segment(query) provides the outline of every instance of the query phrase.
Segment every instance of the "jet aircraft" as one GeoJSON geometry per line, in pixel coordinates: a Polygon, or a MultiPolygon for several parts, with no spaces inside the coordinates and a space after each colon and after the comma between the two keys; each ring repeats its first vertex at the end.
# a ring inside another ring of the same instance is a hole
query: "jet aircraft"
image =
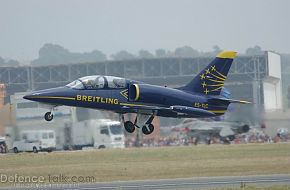
{"type": "Polygon", "coordinates": [[[250,126],[247,124],[243,122],[235,121],[208,121],[193,119],[186,119],[180,124],[173,128],[176,129],[184,129],[184,132],[185,130],[187,136],[192,138],[195,137],[195,145],[196,145],[201,141],[203,141],[210,145],[212,138],[217,138],[227,144],[234,140],[235,139],[235,135],[239,134],[246,133],[250,130],[250,126]]]}
{"type": "Polygon", "coordinates": [[[62,87],[54,88],[33,92],[23,97],[26,99],[39,102],[48,106],[49,110],[45,115],[45,120],[50,121],[53,119],[53,113],[54,107],[63,105],[113,111],[120,114],[122,121],[127,132],[133,133],[136,127],[138,128],[142,127],[142,132],[147,135],[152,133],[154,129],[152,122],[155,116],[181,118],[195,118],[214,117],[222,115],[226,112],[230,103],[250,103],[245,101],[229,99],[224,97],[220,94],[223,87],[233,60],[236,56],[236,52],[230,51],[223,51],[217,55],[213,61],[187,84],[178,88],[172,88],[148,84],[138,81],[122,78],[110,76],[102,76],[98,75],[92,76],[87,76],[78,79],[62,87]],[[138,113],[134,122],[128,121],[124,121],[124,113],[138,113]]]}

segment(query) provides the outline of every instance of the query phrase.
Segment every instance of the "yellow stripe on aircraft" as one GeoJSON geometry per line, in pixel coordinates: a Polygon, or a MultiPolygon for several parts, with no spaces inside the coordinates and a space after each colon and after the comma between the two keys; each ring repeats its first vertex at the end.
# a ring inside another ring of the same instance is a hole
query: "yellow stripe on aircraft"
{"type": "Polygon", "coordinates": [[[215,80],[208,78],[207,80],[218,83],[220,83],[224,84],[224,81],[215,80]]]}
{"type": "Polygon", "coordinates": [[[33,98],[42,98],[55,99],[59,99],[70,100],[74,100],[76,99],[72,97],[68,97],[54,96],[33,96],[33,98]]]}
{"type": "Polygon", "coordinates": [[[208,111],[215,113],[222,113],[222,114],[226,112],[228,110],[205,110],[208,111]]]}
{"type": "Polygon", "coordinates": [[[217,91],[223,87],[221,85],[220,87],[210,90],[210,92],[215,91],[217,91]]]}
{"type": "Polygon", "coordinates": [[[221,76],[226,79],[228,77],[224,75],[218,71],[215,72],[217,73],[221,76]]]}
{"type": "Polygon", "coordinates": [[[224,81],[227,79],[222,77],[221,77],[214,75],[216,74],[211,73],[212,76],[216,77],[216,78],[221,80],[224,81]]]}
{"type": "Polygon", "coordinates": [[[225,85],[222,83],[221,84],[217,84],[207,85],[205,86],[216,87],[221,87],[225,85]]]}
{"type": "Polygon", "coordinates": [[[120,105],[125,106],[145,106],[141,104],[137,104],[125,103],[120,103],[120,105]]]}

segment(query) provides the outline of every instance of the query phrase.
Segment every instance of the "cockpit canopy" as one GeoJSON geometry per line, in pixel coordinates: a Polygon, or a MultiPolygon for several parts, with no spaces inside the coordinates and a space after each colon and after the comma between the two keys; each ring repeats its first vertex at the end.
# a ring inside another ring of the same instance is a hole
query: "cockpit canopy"
{"type": "Polygon", "coordinates": [[[127,83],[126,79],[117,77],[109,76],[105,76],[96,75],[92,76],[88,76],[80,78],[72,82],[65,86],[75,89],[98,89],[109,88],[113,89],[120,88],[126,88],[127,84],[127,83]]]}

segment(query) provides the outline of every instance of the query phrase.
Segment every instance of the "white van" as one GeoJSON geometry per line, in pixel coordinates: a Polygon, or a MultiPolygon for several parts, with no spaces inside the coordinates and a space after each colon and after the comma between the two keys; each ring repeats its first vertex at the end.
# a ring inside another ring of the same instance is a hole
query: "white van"
{"type": "Polygon", "coordinates": [[[25,140],[22,140],[18,141],[14,141],[13,144],[13,149],[14,153],[23,152],[32,152],[36,153],[41,150],[41,145],[40,141],[25,140]]]}
{"type": "Polygon", "coordinates": [[[119,121],[114,121],[108,120],[102,119],[104,120],[94,120],[94,125],[92,133],[93,133],[94,145],[94,147],[101,149],[102,148],[125,148],[125,138],[124,134],[123,129],[119,121]]]}
{"type": "Polygon", "coordinates": [[[56,149],[56,141],[55,134],[54,130],[24,130],[20,132],[20,136],[21,140],[19,141],[14,141],[13,146],[13,148],[14,152],[23,151],[31,151],[35,152],[40,151],[47,151],[49,152],[56,149]]]}

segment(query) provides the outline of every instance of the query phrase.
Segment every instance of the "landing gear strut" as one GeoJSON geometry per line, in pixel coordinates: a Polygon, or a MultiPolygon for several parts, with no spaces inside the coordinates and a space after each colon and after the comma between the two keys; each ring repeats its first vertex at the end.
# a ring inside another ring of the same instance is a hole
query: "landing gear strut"
{"type": "Polygon", "coordinates": [[[46,112],[44,116],[45,120],[47,121],[51,121],[53,118],[53,113],[51,112],[46,112]]]}

